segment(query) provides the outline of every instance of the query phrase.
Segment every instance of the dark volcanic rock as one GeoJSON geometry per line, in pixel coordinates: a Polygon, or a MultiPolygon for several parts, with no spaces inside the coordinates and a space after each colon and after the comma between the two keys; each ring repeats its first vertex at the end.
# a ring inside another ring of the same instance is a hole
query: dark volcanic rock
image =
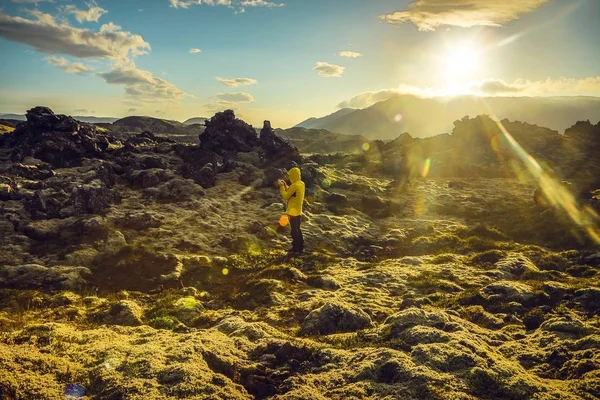
{"type": "Polygon", "coordinates": [[[259,142],[261,150],[261,158],[264,164],[269,166],[278,167],[290,168],[301,162],[301,157],[298,148],[290,144],[282,138],[276,135],[271,126],[270,121],[264,121],[263,127],[260,133],[259,142]]]}
{"type": "Polygon", "coordinates": [[[29,264],[18,266],[4,266],[0,267],[0,287],[15,289],[31,289],[35,288],[72,290],[80,288],[86,283],[86,279],[90,277],[91,273],[89,269],[83,267],[61,266],[48,267],[35,264],[29,264]]]}
{"type": "Polygon", "coordinates": [[[87,184],[79,186],[72,192],[69,200],[69,204],[74,210],[74,215],[80,216],[89,213],[103,215],[110,206],[112,204],[120,203],[121,197],[117,191],[109,189],[99,180],[95,180],[87,184]]]}
{"type": "Polygon", "coordinates": [[[229,171],[234,167],[235,163],[231,157],[224,152],[222,156],[212,151],[208,151],[196,146],[189,146],[179,145],[175,147],[176,154],[183,160],[183,164],[180,170],[181,175],[186,178],[192,179],[204,188],[209,188],[215,185],[217,173],[229,171]]]}
{"type": "Polygon", "coordinates": [[[369,315],[360,309],[347,309],[338,304],[330,303],[326,303],[325,305],[310,312],[305,319],[302,325],[302,334],[307,335],[322,335],[345,332],[350,332],[373,327],[374,325],[369,315]]]}
{"type": "Polygon", "coordinates": [[[102,158],[109,145],[109,137],[105,134],[97,131],[94,126],[79,123],[72,118],[64,115],[55,115],[48,107],[36,107],[27,111],[27,122],[19,124],[15,130],[4,138],[2,146],[12,148],[12,160],[19,162],[25,157],[30,156],[49,163],[54,167],[61,167],[77,165],[83,157],[96,158],[102,158]]]}
{"type": "Polygon", "coordinates": [[[226,111],[216,113],[211,119],[205,122],[206,129],[199,135],[200,143],[200,147],[204,150],[219,152],[225,151],[238,152],[247,152],[252,150],[252,148],[258,145],[258,138],[256,132],[252,126],[241,120],[236,118],[233,110],[224,110],[226,111]]]}
{"type": "Polygon", "coordinates": [[[141,146],[153,146],[160,143],[176,143],[173,139],[159,137],[148,131],[145,131],[141,133],[130,137],[126,140],[124,144],[126,149],[131,151],[135,151],[136,147],[141,146]]]}

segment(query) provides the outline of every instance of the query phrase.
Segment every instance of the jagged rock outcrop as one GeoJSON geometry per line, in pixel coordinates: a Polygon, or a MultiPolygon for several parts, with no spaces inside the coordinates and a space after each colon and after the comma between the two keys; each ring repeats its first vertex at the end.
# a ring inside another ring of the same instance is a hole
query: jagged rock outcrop
{"type": "Polygon", "coordinates": [[[26,115],[27,121],[18,125],[16,129],[5,137],[2,146],[12,149],[12,161],[19,162],[28,156],[36,158],[48,163],[54,167],[64,167],[78,165],[83,157],[102,158],[111,141],[106,134],[97,131],[95,127],[87,124],[80,124],[71,117],[63,115],[55,115],[50,108],[38,106],[28,110],[26,115]]]}
{"type": "Polygon", "coordinates": [[[205,122],[206,129],[199,136],[201,149],[216,152],[247,152],[252,150],[252,148],[258,145],[258,138],[256,132],[253,127],[240,119],[236,118],[233,110],[224,110],[226,111],[216,113],[211,119],[205,122]]]}
{"type": "Polygon", "coordinates": [[[274,167],[279,167],[290,168],[301,162],[301,157],[298,149],[294,146],[290,144],[282,138],[276,135],[271,126],[270,121],[264,121],[264,125],[260,132],[259,143],[261,150],[261,158],[264,164],[274,167]]]}
{"type": "Polygon", "coordinates": [[[130,137],[125,141],[124,145],[126,150],[132,151],[136,151],[136,147],[141,146],[155,146],[161,143],[176,143],[175,141],[169,138],[165,138],[159,137],[149,131],[144,131],[144,132],[130,137]]]}

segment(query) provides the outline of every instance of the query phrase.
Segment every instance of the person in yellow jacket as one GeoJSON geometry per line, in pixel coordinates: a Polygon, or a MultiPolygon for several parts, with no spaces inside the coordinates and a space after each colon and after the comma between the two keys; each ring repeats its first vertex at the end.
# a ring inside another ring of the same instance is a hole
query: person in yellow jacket
{"type": "Polygon", "coordinates": [[[291,228],[292,244],[292,248],[288,251],[291,253],[301,253],[304,249],[304,242],[301,228],[302,208],[305,192],[305,185],[301,178],[301,173],[300,169],[295,167],[289,170],[288,175],[291,185],[289,186],[282,180],[278,180],[280,191],[284,201],[287,202],[286,213],[288,215],[291,228]]]}

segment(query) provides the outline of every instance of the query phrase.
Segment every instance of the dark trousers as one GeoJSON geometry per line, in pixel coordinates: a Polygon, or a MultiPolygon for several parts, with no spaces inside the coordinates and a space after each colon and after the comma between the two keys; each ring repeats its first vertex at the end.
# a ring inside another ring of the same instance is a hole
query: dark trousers
{"type": "Polygon", "coordinates": [[[304,247],[304,242],[302,233],[301,228],[301,221],[302,215],[298,216],[291,216],[290,221],[292,241],[292,247],[293,251],[303,251],[304,247]]]}

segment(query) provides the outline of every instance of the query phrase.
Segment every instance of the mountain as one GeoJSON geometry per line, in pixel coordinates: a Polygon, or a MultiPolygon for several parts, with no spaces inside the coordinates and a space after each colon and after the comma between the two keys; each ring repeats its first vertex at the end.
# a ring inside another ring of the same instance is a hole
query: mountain
{"type": "Polygon", "coordinates": [[[343,108],[331,114],[324,117],[318,118],[313,117],[306,120],[294,126],[295,127],[300,127],[310,129],[317,129],[322,126],[326,124],[331,123],[339,118],[344,117],[356,111],[356,109],[348,108],[343,108]]]}
{"type": "Polygon", "coordinates": [[[303,153],[335,153],[339,152],[346,153],[360,153],[363,145],[368,141],[365,137],[357,135],[348,135],[335,133],[322,129],[308,129],[300,127],[294,127],[285,130],[277,129],[275,131],[278,135],[284,138],[289,142],[297,147],[303,153]]]}
{"type": "MultiPolygon", "coordinates": [[[[112,117],[106,117],[84,116],[73,116],[73,118],[77,120],[82,122],[94,124],[99,123],[111,123],[119,119],[118,118],[112,117]]],[[[26,121],[25,115],[15,114],[0,114],[0,119],[10,119],[22,121],[26,121]]]]}
{"type": "Polygon", "coordinates": [[[596,97],[492,97],[460,96],[449,98],[421,98],[410,95],[401,95],[375,104],[367,108],[344,113],[333,119],[334,114],[318,119],[312,119],[309,124],[315,129],[325,129],[332,132],[354,135],[362,135],[369,139],[392,139],[404,132],[408,132],[414,137],[426,137],[453,130],[453,122],[466,116],[474,116],[482,114],[494,115],[500,119],[517,120],[544,126],[562,132],[577,120],[600,121],[600,98],[596,97]]]}
{"type": "Polygon", "coordinates": [[[192,117],[194,118],[189,118],[189,119],[183,122],[183,124],[189,125],[196,124],[200,124],[204,125],[204,122],[208,119],[204,117],[192,117]]]}

